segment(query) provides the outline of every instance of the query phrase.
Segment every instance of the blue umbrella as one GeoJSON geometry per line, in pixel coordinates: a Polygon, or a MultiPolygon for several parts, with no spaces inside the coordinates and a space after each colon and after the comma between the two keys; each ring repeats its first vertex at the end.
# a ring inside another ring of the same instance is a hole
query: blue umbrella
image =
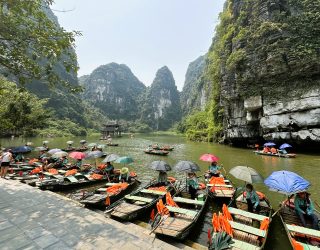
{"type": "Polygon", "coordinates": [[[297,174],[293,172],[282,170],[280,171],[276,171],[271,174],[268,178],[266,178],[264,182],[266,186],[267,186],[273,191],[285,194],[289,196],[293,194],[305,191],[309,188],[310,184],[309,182],[297,174]]]}
{"type": "Polygon", "coordinates": [[[130,163],[134,162],[132,158],[127,156],[122,156],[124,157],[119,157],[116,161],[115,159],[115,163],[129,164],[130,163]]]}
{"type": "Polygon", "coordinates": [[[285,143],[281,145],[280,148],[281,150],[286,148],[293,147],[289,144],[285,143]]]}
{"type": "Polygon", "coordinates": [[[12,150],[13,153],[24,153],[31,152],[32,150],[32,148],[28,146],[20,146],[18,147],[14,147],[12,150]]]}
{"type": "Polygon", "coordinates": [[[271,146],[275,146],[276,144],[272,142],[268,142],[263,145],[265,146],[269,146],[267,147],[271,146]]]}

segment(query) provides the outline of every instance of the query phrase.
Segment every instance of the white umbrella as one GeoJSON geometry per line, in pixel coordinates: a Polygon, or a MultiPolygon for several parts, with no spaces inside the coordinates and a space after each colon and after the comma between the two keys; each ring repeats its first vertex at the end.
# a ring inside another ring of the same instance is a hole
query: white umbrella
{"type": "Polygon", "coordinates": [[[231,174],[236,178],[240,180],[242,180],[248,183],[263,183],[264,178],[254,169],[250,167],[246,166],[235,166],[237,167],[233,167],[230,171],[230,175],[231,174]]]}
{"type": "Polygon", "coordinates": [[[111,154],[107,156],[106,157],[102,162],[104,162],[102,163],[111,162],[116,160],[121,156],[119,156],[115,154],[111,154]]]}

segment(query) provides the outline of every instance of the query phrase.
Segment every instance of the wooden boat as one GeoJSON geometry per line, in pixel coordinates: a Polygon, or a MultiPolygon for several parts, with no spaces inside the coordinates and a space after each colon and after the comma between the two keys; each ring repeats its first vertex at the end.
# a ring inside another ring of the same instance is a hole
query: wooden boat
{"type": "MultiPolygon", "coordinates": [[[[318,250],[320,249],[319,247],[315,246],[316,245],[320,246],[320,231],[312,229],[311,221],[306,218],[307,227],[304,227],[301,222],[295,211],[294,206],[294,199],[293,198],[289,199],[286,199],[282,204],[279,212],[282,222],[284,226],[293,249],[295,249],[295,244],[299,244],[302,245],[303,249],[318,250]]],[[[314,211],[319,218],[320,218],[320,214],[314,211]]]]}
{"type": "Polygon", "coordinates": [[[164,156],[165,156],[169,154],[169,151],[157,150],[156,150],[147,149],[143,151],[147,154],[157,155],[164,156]]]}
{"type": "Polygon", "coordinates": [[[211,178],[206,185],[208,194],[210,197],[218,199],[231,199],[234,195],[235,191],[235,187],[233,186],[232,182],[222,175],[219,176],[221,177],[211,177],[211,178]]]}
{"type": "Polygon", "coordinates": [[[171,151],[175,148],[168,145],[161,146],[157,145],[152,145],[152,147],[154,150],[158,150],[171,151]]]}
{"type": "Polygon", "coordinates": [[[108,143],[105,145],[110,146],[119,146],[119,144],[117,143],[108,143]]]}
{"type": "Polygon", "coordinates": [[[228,220],[230,224],[233,235],[232,242],[230,245],[230,249],[245,250],[256,250],[263,249],[265,245],[267,238],[268,234],[269,226],[271,222],[272,208],[269,202],[266,198],[260,201],[261,210],[260,210],[259,214],[253,213],[247,211],[248,207],[247,204],[246,199],[243,198],[243,193],[241,195],[233,199],[231,204],[227,207],[228,213],[232,216],[232,220],[228,220]]]}
{"type": "Polygon", "coordinates": [[[182,192],[173,197],[173,201],[175,202],[177,206],[172,206],[168,205],[168,201],[165,206],[171,214],[169,215],[162,215],[158,213],[155,217],[152,227],[156,235],[161,235],[181,240],[185,239],[189,234],[192,229],[196,226],[197,222],[204,211],[208,198],[205,190],[200,190],[201,192],[196,200],[189,198],[189,194],[182,192]]]}
{"type": "Polygon", "coordinates": [[[159,185],[156,181],[136,191],[129,195],[123,196],[125,197],[114,203],[106,208],[106,214],[118,219],[127,221],[131,221],[148,213],[155,205],[159,200],[164,198],[166,193],[169,192],[173,194],[175,193],[175,188],[171,185],[166,186],[165,189],[166,191],[153,190],[152,188],[158,187],[159,185]]]}
{"type": "Polygon", "coordinates": [[[67,152],[77,151],[76,150],[76,148],[74,147],[67,147],[69,148],[62,149],[62,151],[67,152]]]}
{"type": "Polygon", "coordinates": [[[296,154],[278,154],[280,153],[275,154],[269,153],[265,153],[261,151],[253,151],[255,154],[260,155],[270,156],[274,157],[287,158],[295,158],[296,156],[296,154]]]}
{"type": "Polygon", "coordinates": [[[116,192],[108,192],[108,187],[113,187],[121,185],[123,183],[118,183],[110,182],[106,183],[106,187],[103,187],[96,190],[93,194],[89,195],[79,201],[87,207],[99,208],[102,209],[106,207],[106,200],[108,196],[109,198],[109,203],[111,204],[123,197],[125,195],[131,192],[138,182],[136,179],[133,179],[126,187],[122,187],[116,190],[116,192]]]}
{"type": "Polygon", "coordinates": [[[88,147],[82,147],[78,148],[75,148],[74,152],[75,151],[80,152],[84,152],[88,150],[88,147]]]}
{"type": "MultiPolygon", "coordinates": [[[[98,183],[104,182],[108,181],[107,180],[106,176],[101,179],[93,179],[90,174],[84,174],[78,173],[73,176],[64,176],[64,178],[63,179],[59,179],[45,180],[37,184],[38,187],[43,190],[60,191],[64,191],[72,188],[76,188],[85,186],[98,183]]],[[[61,170],[58,171],[62,174],[61,170]]]]}

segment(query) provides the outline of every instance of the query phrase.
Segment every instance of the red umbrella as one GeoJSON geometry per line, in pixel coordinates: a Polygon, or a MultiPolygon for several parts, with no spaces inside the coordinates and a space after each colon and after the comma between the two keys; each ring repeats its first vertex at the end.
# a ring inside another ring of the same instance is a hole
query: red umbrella
{"type": "Polygon", "coordinates": [[[203,154],[200,158],[201,161],[212,162],[216,162],[220,159],[218,157],[211,154],[203,154]]]}
{"type": "Polygon", "coordinates": [[[69,154],[69,158],[70,157],[74,159],[78,159],[77,160],[81,159],[81,160],[85,158],[86,157],[85,153],[81,152],[72,152],[69,154]]]}

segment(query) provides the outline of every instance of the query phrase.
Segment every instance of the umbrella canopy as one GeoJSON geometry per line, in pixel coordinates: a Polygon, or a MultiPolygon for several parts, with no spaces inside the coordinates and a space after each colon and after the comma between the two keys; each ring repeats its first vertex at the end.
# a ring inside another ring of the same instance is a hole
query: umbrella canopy
{"type": "Polygon", "coordinates": [[[271,146],[271,147],[277,145],[275,143],[271,142],[267,142],[263,145],[268,147],[271,146]]]}
{"type": "Polygon", "coordinates": [[[44,147],[36,147],[35,150],[38,151],[45,151],[48,149],[44,147]]]}
{"type": "Polygon", "coordinates": [[[80,140],[80,144],[84,144],[88,141],[85,140],[80,140]]]}
{"type": "Polygon", "coordinates": [[[129,164],[130,163],[134,162],[132,158],[127,156],[122,156],[124,157],[119,157],[116,161],[115,159],[115,163],[129,164]]]}
{"type": "Polygon", "coordinates": [[[46,141],[41,142],[44,144],[48,144],[50,142],[46,140],[46,141]]]}
{"type": "Polygon", "coordinates": [[[263,183],[263,177],[254,169],[250,167],[246,166],[235,166],[237,167],[233,167],[230,171],[230,175],[231,174],[236,178],[240,180],[242,180],[249,183],[263,183]]]}
{"type": "Polygon", "coordinates": [[[52,149],[47,152],[52,155],[58,152],[61,152],[63,150],[56,148],[52,149]]]}
{"type": "Polygon", "coordinates": [[[26,153],[32,151],[32,148],[28,146],[21,146],[17,147],[14,147],[12,150],[13,153],[26,153]]]}
{"type": "Polygon", "coordinates": [[[285,194],[289,196],[289,195],[305,191],[309,188],[310,184],[309,182],[297,174],[293,172],[281,170],[282,171],[276,171],[272,173],[269,177],[265,179],[264,183],[270,188],[270,190],[285,194]]]}
{"type": "Polygon", "coordinates": [[[211,154],[203,154],[200,158],[201,161],[210,162],[216,162],[220,159],[216,156],[211,154]]]}
{"type": "Polygon", "coordinates": [[[106,145],[104,144],[100,144],[96,146],[98,147],[96,148],[102,149],[106,147],[106,145]]]}
{"type": "Polygon", "coordinates": [[[97,143],[92,143],[88,144],[88,147],[93,147],[97,146],[97,143]]]}
{"type": "Polygon", "coordinates": [[[51,156],[54,158],[60,158],[66,156],[68,156],[68,153],[63,151],[58,151],[60,152],[57,152],[51,156]]]}
{"type": "Polygon", "coordinates": [[[81,160],[85,158],[86,158],[86,154],[82,152],[80,152],[74,151],[76,152],[72,152],[69,154],[69,158],[70,157],[74,159],[81,160]]]}
{"type": "Polygon", "coordinates": [[[27,142],[26,145],[28,146],[32,146],[34,144],[31,142],[27,142]]]}
{"type": "Polygon", "coordinates": [[[85,158],[98,158],[102,157],[104,153],[102,151],[96,150],[97,151],[92,151],[87,153],[85,158]]]}
{"type": "Polygon", "coordinates": [[[200,171],[200,170],[199,166],[195,163],[190,161],[179,161],[174,167],[175,170],[179,172],[191,172],[200,171]]]}
{"type": "Polygon", "coordinates": [[[66,143],[69,145],[73,144],[75,142],[73,141],[67,141],[66,143]]]}
{"type": "Polygon", "coordinates": [[[281,150],[287,148],[292,147],[290,144],[286,143],[285,143],[281,145],[280,148],[281,150]]]}
{"type": "Polygon", "coordinates": [[[163,161],[153,161],[150,166],[151,166],[151,169],[158,171],[165,171],[163,172],[169,171],[171,170],[171,166],[167,163],[163,161]]]}
{"type": "Polygon", "coordinates": [[[116,160],[120,157],[119,156],[115,154],[111,154],[107,156],[106,157],[102,162],[104,163],[109,162],[111,162],[116,160]]]}

